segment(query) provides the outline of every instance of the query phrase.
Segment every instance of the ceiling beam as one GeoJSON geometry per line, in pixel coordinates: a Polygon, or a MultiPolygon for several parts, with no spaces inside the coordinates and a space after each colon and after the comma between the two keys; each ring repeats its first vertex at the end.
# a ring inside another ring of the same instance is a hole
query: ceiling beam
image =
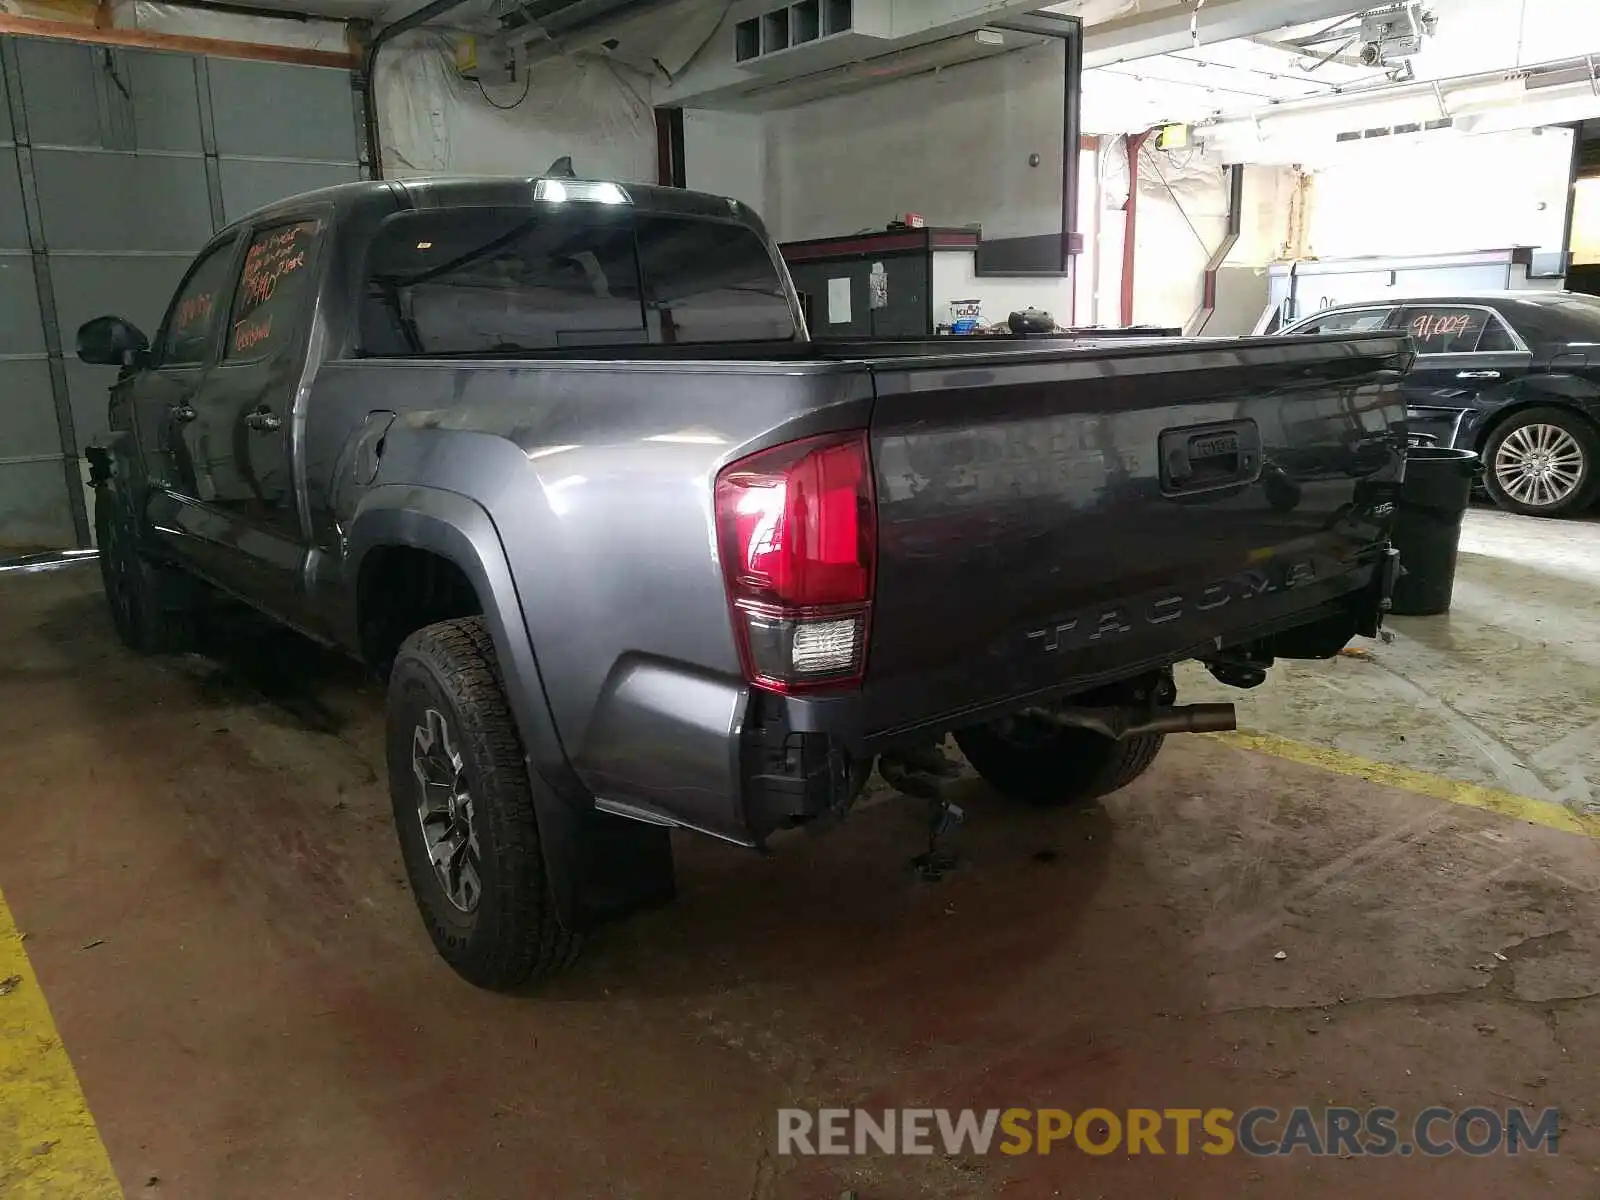
{"type": "Polygon", "coordinates": [[[1196,47],[1195,35],[1202,46],[1361,11],[1363,4],[1349,0],[1211,0],[1201,8],[1168,8],[1088,27],[1085,32],[1084,66],[1092,68],[1196,47]]]}

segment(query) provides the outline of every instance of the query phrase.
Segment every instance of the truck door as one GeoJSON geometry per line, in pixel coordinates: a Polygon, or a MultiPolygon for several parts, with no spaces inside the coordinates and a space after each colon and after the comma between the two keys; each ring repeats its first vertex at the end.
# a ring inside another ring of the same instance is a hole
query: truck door
{"type": "Polygon", "coordinates": [[[124,377],[113,389],[111,405],[130,407],[144,476],[150,526],[176,556],[188,557],[182,521],[175,519],[184,499],[193,495],[192,469],[183,440],[184,428],[194,415],[193,401],[215,352],[221,326],[225,321],[238,236],[231,234],[212,243],[197,256],[174,295],[152,346],[149,366],[124,377]]]}
{"type": "Polygon", "coordinates": [[[1497,406],[1502,390],[1529,371],[1532,357],[1498,315],[1487,307],[1464,305],[1410,305],[1403,308],[1397,324],[1411,336],[1417,352],[1415,363],[1403,380],[1403,392],[1408,408],[1408,434],[1428,437],[1432,444],[1447,447],[1455,445],[1473,410],[1497,406]]]}
{"type": "Polygon", "coordinates": [[[293,621],[301,598],[300,574],[309,540],[303,530],[290,451],[296,401],[304,368],[313,296],[314,261],[323,225],[321,217],[310,215],[256,227],[251,233],[230,299],[220,355],[194,399],[195,418],[184,430],[194,467],[196,495],[205,509],[206,572],[223,585],[251,596],[277,615],[293,621]]]}

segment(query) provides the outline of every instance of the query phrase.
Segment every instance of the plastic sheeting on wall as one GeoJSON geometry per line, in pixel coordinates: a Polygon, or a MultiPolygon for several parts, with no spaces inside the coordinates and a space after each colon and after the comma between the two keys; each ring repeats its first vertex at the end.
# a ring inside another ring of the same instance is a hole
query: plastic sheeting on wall
{"type": "Polygon", "coordinates": [[[150,0],[118,0],[113,7],[113,27],[152,32],[345,53],[349,50],[344,23],[333,21],[264,18],[243,14],[206,10],[150,0]]]}
{"type": "Polygon", "coordinates": [[[1168,152],[1156,149],[1153,141],[1146,141],[1140,151],[1135,256],[1134,323],[1184,327],[1201,305],[1205,264],[1226,236],[1228,196],[1222,162],[1197,147],[1168,152]]]}
{"type": "Polygon", "coordinates": [[[454,69],[448,37],[422,31],[397,39],[380,54],[375,83],[385,174],[396,177],[443,173],[538,174],[558,158],[570,155],[579,176],[653,183],[657,173],[654,113],[645,80],[596,56],[576,55],[538,62],[530,69],[525,97],[521,85],[487,88],[488,100],[475,84],[461,79],[454,69]]]}

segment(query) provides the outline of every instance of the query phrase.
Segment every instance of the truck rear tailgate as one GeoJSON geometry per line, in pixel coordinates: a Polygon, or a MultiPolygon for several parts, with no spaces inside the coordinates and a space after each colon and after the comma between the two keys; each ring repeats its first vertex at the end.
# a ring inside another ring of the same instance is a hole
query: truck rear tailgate
{"type": "Polygon", "coordinates": [[[878,561],[862,712],[869,737],[1080,686],[1293,622],[1369,581],[1386,533],[1404,458],[1404,408],[1396,382],[1410,352],[1403,338],[1370,336],[1128,343],[924,357],[872,364],[877,395],[871,429],[878,522],[878,561]]]}

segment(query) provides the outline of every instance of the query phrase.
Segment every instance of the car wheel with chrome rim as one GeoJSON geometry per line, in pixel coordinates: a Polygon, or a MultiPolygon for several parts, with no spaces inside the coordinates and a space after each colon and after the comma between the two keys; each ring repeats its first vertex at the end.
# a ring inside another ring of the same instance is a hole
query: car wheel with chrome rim
{"type": "Polygon", "coordinates": [[[1558,517],[1583,510],[1593,501],[1599,476],[1596,469],[1600,441],[1593,426],[1579,414],[1555,408],[1541,407],[1519,411],[1492,433],[1485,448],[1484,485],[1499,507],[1518,514],[1558,517]]]}

